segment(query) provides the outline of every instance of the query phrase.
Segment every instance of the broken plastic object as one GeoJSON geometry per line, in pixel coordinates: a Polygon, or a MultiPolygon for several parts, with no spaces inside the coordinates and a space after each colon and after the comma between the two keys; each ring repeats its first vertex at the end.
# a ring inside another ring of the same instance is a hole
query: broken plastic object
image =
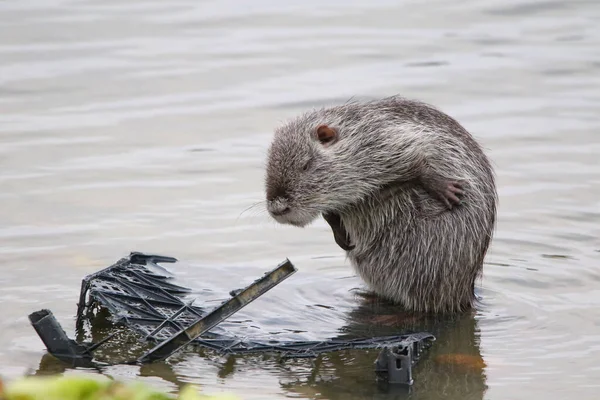
{"type": "Polygon", "coordinates": [[[91,363],[93,356],[89,349],[89,347],[71,340],[64,331],[50,310],[43,309],[29,315],[29,319],[32,325],[46,346],[49,352],[57,358],[74,366],[87,366],[91,363]]]}
{"type": "Polygon", "coordinates": [[[287,260],[268,274],[266,274],[246,288],[238,292],[230,299],[203,317],[200,317],[189,326],[182,329],[175,335],[164,341],[152,349],[138,360],[141,364],[167,358],[182,347],[191,342],[251,302],[258,297],[262,295],[295,272],[296,268],[287,260]]]}
{"type": "MultiPolygon", "coordinates": [[[[97,305],[108,309],[116,322],[141,335],[145,340],[157,343],[155,347],[137,359],[123,362],[129,364],[141,364],[167,358],[189,343],[211,349],[223,354],[266,353],[278,353],[283,358],[314,357],[321,353],[351,349],[382,349],[376,363],[376,376],[390,383],[412,385],[412,368],[422,353],[436,339],[429,333],[420,333],[372,338],[338,339],[319,341],[308,341],[266,342],[243,340],[209,331],[222,321],[287,278],[297,270],[288,259],[244,289],[232,291],[230,299],[208,313],[202,308],[182,301],[190,289],[170,283],[167,272],[159,263],[176,263],[176,258],[134,252],[114,264],[83,279],[77,313],[78,325],[86,318],[85,311],[97,305]]],[[[79,343],[69,338],[49,310],[43,310],[30,314],[29,318],[34,328],[52,355],[75,366],[83,366],[92,362],[93,351],[109,340],[110,336],[97,343],[79,343]]]]}
{"type": "Polygon", "coordinates": [[[418,361],[424,350],[424,345],[422,341],[414,341],[411,343],[404,343],[398,346],[387,347],[381,351],[375,363],[375,371],[378,379],[394,384],[403,384],[412,385],[413,381],[412,372],[412,368],[418,361]]]}

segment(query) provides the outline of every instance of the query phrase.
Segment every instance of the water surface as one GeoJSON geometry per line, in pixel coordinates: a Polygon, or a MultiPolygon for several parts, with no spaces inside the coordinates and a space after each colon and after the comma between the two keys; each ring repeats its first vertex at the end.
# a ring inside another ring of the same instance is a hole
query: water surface
{"type": "MultiPolygon", "coordinates": [[[[247,284],[288,256],[300,272],[229,320],[228,328],[252,336],[285,339],[316,339],[347,335],[388,334],[410,329],[432,330],[439,340],[416,370],[412,398],[499,399],[563,397],[596,398],[600,384],[600,147],[598,108],[600,104],[600,4],[588,1],[384,1],[358,2],[194,1],[1,1],[0,5],[0,266],[0,375],[10,378],[26,373],[45,373],[63,368],[50,358],[26,318],[31,311],[50,308],[70,334],[75,330],[73,318],[81,278],[136,250],[175,256],[183,262],[172,268],[180,281],[198,290],[198,299],[218,304],[230,290],[247,284]],[[310,107],[338,103],[353,97],[380,97],[399,93],[431,102],[460,120],[484,145],[497,171],[500,201],[498,225],[479,289],[483,301],[476,313],[453,320],[432,321],[397,318],[397,310],[356,296],[362,286],[322,220],[305,229],[277,226],[259,208],[243,211],[261,199],[264,159],[274,125],[310,107]]],[[[329,355],[319,360],[279,363],[255,357],[229,359],[186,352],[167,363],[144,367],[111,367],[105,373],[121,379],[142,379],[171,391],[186,382],[201,384],[206,392],[231,391],[249,399],[296,397],[325,399],[406,398],[404,391],[384,392],[372,382],[374,352],[347,352],[329,355]]]]}

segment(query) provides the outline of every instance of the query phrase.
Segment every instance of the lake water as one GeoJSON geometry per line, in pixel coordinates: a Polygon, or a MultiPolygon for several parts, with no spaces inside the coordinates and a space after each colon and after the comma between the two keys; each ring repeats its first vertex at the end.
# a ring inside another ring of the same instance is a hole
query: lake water
{"type": "MultiPolygon", "coordinates": [[[[231,319],[228,324],[251,337],[318,339],[347,334],[390,334],[410,328],[433,331],[439,339],[416,369],[411,399],[472,399],[597,398],[600,386],[600,3],[593,1],[343,1],[319,2],[150,0],[120,1],[0,1],[0,307],[0,375],[7,378],[62,369],[49,357],[26,316],[40,308],[50,308],[72,336],[80,279],[134,250],[176,256],[182,263],[169,267],[183,283],[198,290],[200,300],[222,301],[230,290],[244,286],[288,257],[300,271],[231,319]],[[397,93],[431,102],[455,117],[483,143],[496,168],[500,203],[497,229],[478,290],[483,302],[475,313],[450,321],[401,320],[390,307],[368,301],[355,294],[362,286],[322,220],[305,229],[277,225],[258,207],[243,211],[263,199],[263,166],[274,125],[310,107],[343,102],[354,96],[381,97],[397,93]]],[[[374,352],[333,353],[317,361],[276,363],[257,357],[224,358],[187,352],[152,367],[109,367],[104,373],[120,379],[141,379],[171,392],[185,382],[200,384],[206,392],[232,391],[245,399],[297,397],[321,399],[406,398],[404,391],[383,391],[373,383],[374,352]]]]}

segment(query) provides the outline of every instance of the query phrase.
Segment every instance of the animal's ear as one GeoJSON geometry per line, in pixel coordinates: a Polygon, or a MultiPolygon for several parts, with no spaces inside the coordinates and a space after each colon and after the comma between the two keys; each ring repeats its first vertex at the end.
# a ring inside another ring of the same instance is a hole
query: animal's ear
{"type": "Polygon", "coordinates": [[[316,131],[319,142],[325,146],[328,146],[336,142],[338,138],[338,134],[336,130],[326,125],[321,125],[317,127],[316,131]]]}

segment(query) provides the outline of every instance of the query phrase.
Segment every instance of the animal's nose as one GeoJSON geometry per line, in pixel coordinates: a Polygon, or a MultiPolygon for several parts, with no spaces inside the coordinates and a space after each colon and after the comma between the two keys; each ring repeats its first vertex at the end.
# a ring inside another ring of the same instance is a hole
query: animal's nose
{"type": "Polygon", "coordinates": [[[286,206],[281,206],[283,207],[272,208],[271,210],[271,214],[275,216],[282,216],[289,213],[291,210],[290,208],[286,206]]]}
{"type": "Polygon", "coordinates": [[[268,186],[267,188],[267,192],[266,194],[267,200],[271,202],[278,198],[287,199],[288,195],[287,196],[287,192],[284,187],[280,186],[268,186]]]}
{"type": "Polygon", "coordinates": [[[289,206],[289,201],[286,191],[280,187],[279,187],[274,190],[267,190],[267,208],[269,212],[272,216],[282,216],[289,213],[291,210],[289,206]]]}

